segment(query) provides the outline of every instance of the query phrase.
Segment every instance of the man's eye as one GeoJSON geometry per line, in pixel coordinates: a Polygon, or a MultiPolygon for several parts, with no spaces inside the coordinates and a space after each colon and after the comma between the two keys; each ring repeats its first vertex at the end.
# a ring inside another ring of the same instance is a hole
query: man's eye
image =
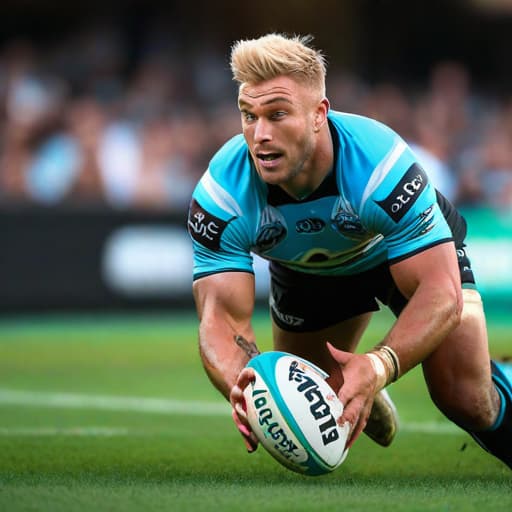
{"type": "Polygon", "coordinates": [[[284,117],[286,114],[286,112],[282,111],[276,111],[278,112],[274,112],[271,117],[273,118],[271,119],[278,119],[284,117]]]}
{"type": "Polygon", "coordinates": [[[252,114],[248,112],[243,112],[242,114],[245,120],[248,121],[253,121],[255,118],[256,117],[252,114]]]}

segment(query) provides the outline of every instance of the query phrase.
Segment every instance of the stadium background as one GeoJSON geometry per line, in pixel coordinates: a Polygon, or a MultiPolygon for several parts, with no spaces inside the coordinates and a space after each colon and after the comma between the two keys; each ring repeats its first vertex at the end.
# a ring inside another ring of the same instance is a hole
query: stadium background
{"type": "MultiPolygon", "coordinates": [[[[508,0],[425,1],[375,0],[141,1],[1,0],[0,5],[0,510],[11,512],[255,511],[300,512],[335,510],[397,512],[512,510],[510,470],[479,448],[469,435],[448,422],[431,403],[419,366],[389,389],[400,413],[400,436],[385,450],[361,435],[340,471],[315,480],[285,470],[261,449],[248,456],[232,423],[228,406],[204,373],[197,348],[197,322],[190,295],[191,254],[185,223],[189,192],[214,150],[240,127],[227,56],[232,41],[272,30],[314,34],[317,46],[324,49],[329,61],[329,95],[334,108],[373,116],[395,127],[415,148],[438,186],[464,210],[470,222],[471,255],[490,315],[489,328],[492,357],[510,356],[512,189],[512,71],[509,57],[512,39],[512,9],[508,0]]],[[[264,269],[258,266],[260,308],[254,318],[255,336],[262,351],[271,348],[264,269]]],[[[376,345],[391,323],[391,314],[384,312],[375,315],[361,343],[360,351],[376,345]]]]}
{"type": "MultiPolygon", "coordinates": [[[[258,35],[272,30],[315,35],[315,44],[324,50],[329,61],[328,94],[335,109],[368,115],[386,122],[412,143],[441,190],[463,209],[470,221],[470,253],[487,305],[507,307],[512,303],[512,73],[511,62],[512,1],[494,0],[408,2],[379,0],[370,1],[296,0],[247,2],[171,1],[84,2],[4,0],[0,6],[0,237],[0,311],[7,313],[76,309],[190,308],[191,253],[184,227],[189,193],[217,146],[239,130],[234,88],[228,69],[228,48],[235,39],[258,35]]],[[[265,268],[258,263],[258,295],[263,303],[266,295],[265,268]]]]}

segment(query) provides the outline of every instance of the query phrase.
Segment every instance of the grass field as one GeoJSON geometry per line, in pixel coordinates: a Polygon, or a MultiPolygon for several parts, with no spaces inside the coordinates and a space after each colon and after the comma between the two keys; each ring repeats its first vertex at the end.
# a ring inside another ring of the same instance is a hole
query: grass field
{"type": "MultiPolygon", "coordinates": [[[[281,467],[261,449],[248,456],[229,416],[228,407],[209,383],[201,367],[196,346],[196,320],[192,313],[172,314],[142,314],[122,316],[52,316],[5,318],[0,320],[0,512],[29,511],[62,512],[85,511],[217,511],[429,511],[512,511],[512,473],[503,465],[482,451],[465,433],[450,425],[430,403],[419,370],[414,370],[389,389],[399,408],[403,428],[391,448],[379,448],[363,436],[357,441],[345,463],[332,474],[315,478],[299,476],[281,467]]],[[[511,326],[498,320],[490,323],[493,353],[501,355],[511,348],[511,326]]],[[[372,324],[361,347],[375,343],[389,323],[389,316],[380,313],[372,324]]],[[[255,322],[260,348],[270,349],[267,316],[259,314],[255,322]]]]}

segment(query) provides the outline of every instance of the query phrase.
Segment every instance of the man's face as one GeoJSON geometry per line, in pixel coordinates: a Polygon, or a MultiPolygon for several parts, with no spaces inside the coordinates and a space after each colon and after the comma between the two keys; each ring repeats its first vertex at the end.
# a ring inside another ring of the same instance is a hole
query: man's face
{"type": "Polygon", "coordinates": [[[318,95],[309,88],[286,76],[282,76],[270,80],[254,84],[244,83],[240,88],[238,102],[241,113],[243,133],[258,173],[265,182],[276,185],[290,183],[301,173],[308,171],[316,148],[316,132],[319,104],[318,95]]]}

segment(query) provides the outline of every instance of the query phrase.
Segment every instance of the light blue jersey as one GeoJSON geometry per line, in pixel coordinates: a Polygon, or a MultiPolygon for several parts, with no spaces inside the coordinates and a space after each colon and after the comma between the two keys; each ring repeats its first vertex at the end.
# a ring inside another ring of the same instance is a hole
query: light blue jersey
{"type": "Polygon", "coordinates": [[[394,131],[377,121],[361,116],[331,111],[328,116],[335,151],[334,168],[317,190],[300,202],[289,196],[278,186],[268,185],[260,179],[251,158],[243,135],[235,136],[218,151],[194,191],[189,213],[188,227],[194,245],[194,279],[213,273],[232,271],[252,271],[252,253],[302,272],[325,275],[350,275],[370,269],[386,261],[398,261],[435,245],[452,239],[452,233],[436,201],[436,192],[408,146],[394,131]]]}

